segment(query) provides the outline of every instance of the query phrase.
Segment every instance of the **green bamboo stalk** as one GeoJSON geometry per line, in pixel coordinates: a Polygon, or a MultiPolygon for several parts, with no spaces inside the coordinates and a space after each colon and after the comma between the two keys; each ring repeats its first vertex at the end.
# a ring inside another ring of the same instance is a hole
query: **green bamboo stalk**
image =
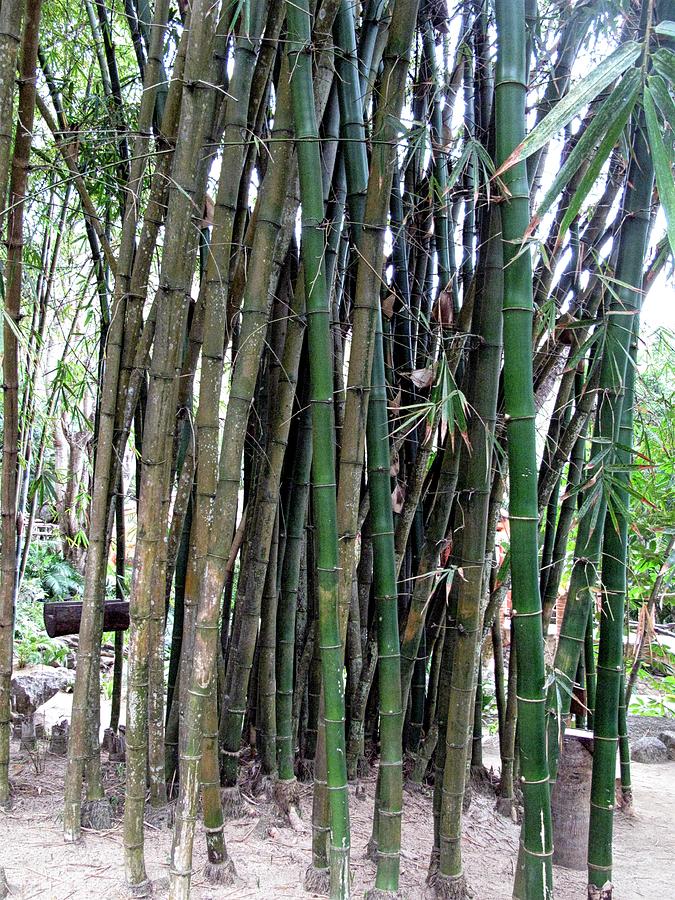
{"type": "Polygon", "coordinates": [[[17,62],[21,38],[21,27],[25,4],[24,0],[9,0],[0,6],[0,234],[4,234],[4,218],[6,211],[7,190],[9,185],[11,152],[13,132],[13,108],[17,62]]]}
{"type": "Polygon", "coordinates": [[[257,699],[256,744],[260,759],[262,772],[267,776],[276,777],[277,772],[276,759],[276,634],[278,601],[277,580],[277,572],[279,557],[279,512],[278,512],[271,536],[260,616],[260,630],[258,644],[258,684],[257,699]]]}
{"type": "Polygon", "coordinates": [[[348,141],[345,148],[349,198],[360,201],[349,211],[352,222],[363,223],[362,233],[354,235],[359,257],[353,306],[352,342],[341,443],[338,500],[338,524],[340,544],[340,631],[345,632],[357,552],[357,530],[364,457],[366,425],[375,331],[387,219],[393,178],[397,171],[396,146],[419,0],[407,0],[396,4],[393,10],[383,57],[382,94],[378,99],[372,136],[374,146],[368,177],[365,172],[362,115],[354,126],[362,135],[357,141],[348,141]],[[350,147],[355,151],[352,165],[350,147]],[[362,199],[367,182],[365,205],[362,199]]]}
{"type": "MultiPolygon", "coordinates": [[[[510,541],[514,630],[518,646],[518,711],[520,767],[524,812],[521,840],[522,878],[517,875],[515,896],[525,900],[552,896],[552,847],[546,740],[543,643],[538,574],[538,517],[535,414],[532,369],[532,326],[533,312],[531,256],[529,250],[522,252],[521,246],[529,221],[529,191],[526,162],[518,163],[505,173],[505,186],[510,196],[501,209],[504,259],[504,390],[508,440],[510,541]]],[[[527,71],[525,11],[523,0],[496,0],[498,44],[495,90],[497,163],[501,163],[524,138],[527,71]]]]}
{"type": "MultiPolygon", "coordinates": [[[[237,599],[235,615],[241,626],[240,636],[229,655],[226,675],[227,695],[220,726],[223,780],[232,795],[232,800],[236,805],[239,750],[256,644],[256,636],[272,534],[278,501],[281,475],[293,408],[302,339],[302,327],[295,321],[289,328],[290,340],[284,351],[282,370],[286,373],[280,380],[280,391],[274,412],[269,448],[262,471],[259,476],[259,498],[253,523],[253,536],[237,599]]],[[[289,137],[290,117],[287,68],[282,67],[278,106],[275,120],[275,133],[280,137],[289,137]]],[[[267,209],[262,214],[268,222],[281,213],[286,190],[286,174],[272,169],[270,201],[276,203],[277,211],[270,214],[267,209]]],[[[241,363],[250,353],[249,347],[254,351],[253,362],[257,363],[263,349],[264,334],[252,333],[240,350],[235,377],[241,363]]],[[[274,166],[288,165],[291,143],[283,142],[272,151],[278,155],[274,166]]],[[[248,284],[244,304],[249,303],[248,298],[259,304],[261,299],[248,292],[248,284]]],[[[251,381],[246,387],[252,400],[255,388],[255,382],[251,381]]],[[[258,241],[262,221],[256,229],[254,252],[258,241]]],[[[266,239],[274,240],[277,232],[271,230],[266,239]]],[[[297,302],[301,306],[303,301],[298,297],[297,302]]],[[[252,302],[250,316],[254,315],[252,302]]],[[[268,299],[264,304],[265,310],[269,303],[268,299]]],[[[265,241],[265,233],[260,236],[265,241]]]]}
{"type": "Polygon", "coordinates": [[[330,308],[325,279],[323,218],[324,210],[318,131],[314,102],[310,16],[306,0],[287,4],[288,53],[302,209],[302,255],[308,326],[312,419],[312,485],[317,562],[319,626],[325,711],[327,781],[330,807],[330,897],[349,898],[349,856],[350,840],[344,721],[344,690],[342,678],[342,645],[338,607],[338,535],[335,487],[334,424],[332,369],[325,361],[331,359],[330,308]]]}
{"type": "Polygon", "coordinates": [[[398,620],[397,579],[394,546],[394,530],[391,500],[390,453],[386,386],[380,315],[378,317],[367,428],[368,468],[368,486],[370,497],[371,535],[373,547],[373,578],[377,623],[379,691],[380,739],[381,754],[379,763],[377,805],[378,824],[377,869],[375,889],[366,893],[370,900],[387,896],[398,891],[402,803],[402,736],[403,714],[401,701],[400,658],[398,620]]]}
{"type": "MultiPolygon", "coordinates": [[[[557,781],[558,756],[564,731],[564,723],[569,713],[578,660],[590,622],[592,627],[593,590],[597,580],[597,568],[606,513],[606,503],[601,497],[594,506],[590,506],[578,525],[574,554],[574,561],[567,594],[567,600],[553,665],[562,688],[557,692],[555,684],[550,686],[547,699],[549,765],[549,775],[551,786],[557,781]]],[[[585,658],[588,674],[588,657],[585,658]]]]}
{"type": "Polygon", "coordinates": [[[500,238],[501,218],[496,210],[488,221],[489,233],[479,270],[472,329],[480,338],[469,365],[471,375],[466,399],[473,414],[468,424],[468,441],[464,448],[457,494],[455,520],[458,524],[454,534],[453,562],[462,570],[462,577],[453,579],[452,589],[456,605],[452,666],[448,704],[440,829],[440,856],[438,873],[432,879],[437,896],[464,897],[467,891],[461,856],[461,821],[476,684],[482,642],[483,584],[492,477],[492,463],[502,345],[502,325],[500,313],[503,300],[503,252],[500,238]]]}
{"type": "Polygon", "coordinates": [[[593,730],[594,726],[594,716],[597,678],[596,665],[594,642],[594,624],[595,618],[593,605],[591,605],[587,624],[584,637],[584,662],[586,677],[586,704],[587,708],[586,719],[586,726],[588,730],[593,730]]]}
{"type": "MultiPolygon", "coordinates": [[[[143,432],[143,451],[136,551],[130,603],[130,631],[128,660],[127,775],[124,826],[125,868],[129,890],[144,897],[149,888],[145,867],[143,847],[143,819],[147,778],[148,696],[149,661],[152,654],[151,638],[157,637],[151,625],[153,614],[153,593],[160,554],[160,542],[164,543],[167,525],[160,515],[167,490],[171,462],[167,460],[168,438],[175,409],[176,375],[179,371],[187,316],[187,290],[197,249],[196,241],[191,237],[195,202],[201,207],[203,197],[198,160],[204,137],[209,132],[212,89],[204,86],[202,80],[209,74],[218,11],[210,4],[198,2],[193,5],[185,68],[185,83],[166,222],[166,234],[160,277],[160,297],[143,432]]],[[[162,578],[161,590],[162,608],[164,582],[162,578]]]]}
{"type": "Polygon", "coordinates": [[[218,760],[218,709],[215,679],[212,679],[208,694],[205,699],[202,716],[202,754],[200,762],[199,777],[202,797],[203,821],[206,840],[208,861],[203,874],[210,883],[221,885],[231,885],[235,875],[234,865],[228,854],[224,838],[224,820],[220,794],[220,776],[218,760]]]}
{"type": "MultiPolygon", "coordinates": [[[[121,601],[125,599],[126,555],[126,536],[123,482],[120,478],[116,499],[115,513],[116,533],[116,599],[121,601]]],[[[124,631],[115,631],[113,680],[111,710],[109,728],[116,734],[118,730],[121,704],[123,667],[124,663],[124,631]]]]}
{"type": "Polygon", "coordinates": [[[436,579],[430,574],[437,572],[440,562],[441,551],[444,546],[457,482],[460,454],[458,441],[453,441],[449,435],[442,453],[441,469],[435,491],[434,504],[427,523],[424,543],[418,566],[409,609],[401,637],[401,665],[402,703],[403,709],[407,708],[414,667],[431,597],[436,586],[436,579]]]}
{"type": "Polygon", "coordinates": [[[83,590],[83,604],[78,651],[64,792],[64,839],[68,842],[79,841],[81,834],[81,797],[87,738],[86,728],[88,701],[91,694],[91,682],[96,682],[99,674],[94,672],[94,648],[100,639],[107,554],[108,493],[112,482],[115,413],[117,404],[124,326],[125,294],[129,287],[128,275],[131,271],[135,250],[135,234],[138,217],[138,196],[142,183],[159,72],[159,62],[162,55],[169,2],[156,3],[151,43],[138,123],[138,134],[134,146],[132,170],[128,187],[134,198],[126,205],[117,270],[115,297],[107,341],[106,362],[100,396],[99,425],[91,504],[88,547],[83,590]]]}
{"type": "Polygon", "coordinates": [[[502,736],[500,743],[500,758],[501,768],[497,809],[504,815],[512,817],[515,806],[514,783],[516,772],[516,758],[517,704],[517,650],[514,635],[512,630],[508,665],[506,703],[504,714],[504,724],[502,736]]]}
{"type": "Polygon", "coordinates": [[[282,586],[277,617],[277,695],[276,702],[277,724],[277,756],[280,790],[292,796],[287,802],[290,808],[295,781],[294,760],[293,708],[294,651],[296,644],[296,613],[304,532],[307,512],[311,466],[311,421],[308,408],[302,412],[298,432],[296,453],[293,466],[292,485],[287,532],[281,579],[282,586]]]}
{"type": "MultiPolygon", "coordinates": [[[[206,271],[202,284],[205,305],[203,358],[197,419],[198,457],[194,522],[191,540],[193,555],[186,579],[179,701],[184,714],[180,753],[180,783],[173,843],[170,888],[171,897],[188,897],[190,889],[191,865],[198,792],[198,762],[209,786],[202,793],[205,820],[211,822],[207,844],[211,861],[206,874],[212,883],[231,883],[234,869],[227,855],[222,834],[223,811],[215,773],[219,770],[218,741],[211,733],[217,730],[216,681],[220,602],[226,578],[235,530],[242,450],[246,429],[246,418],[261,354],[261,341],[251,340],[236,359],[220,457],[218,453],[220,403],[227,318],[233,228],[238,204],[241,170],[246,144],[241,141],[248,123],[246,118],[253,71],[263,23],[263,8],[261,4],[247,27],[240,30],[235,50],[235,67],[225,112],[224,153],[214,213],[214,222],[206,271]],[[202,740],[202,722],[208,726],[209,737],[202,740]]],[[[243,319],[254,335],[265,328],[267,301],[264,291],[266,271],[262,266],[260,283],[251,278],[251,288],[258,291],[252,304],[246,296],[243,319]]]]}
{"type": "Polygon", "coordinates": [[[577,496],[576,491],[580,483],[586,447],[586,436],[582,433],[576,440],[570,460],[565,488],[565,494],[561,505],[552,546],[549,567],[542,595],[543,618],[544,622],[548,622],[558,594],[567,552],[567,544],[574,517],[577,496]]]}
{"type": "Polygon", "coordinates": [[[426,690],[427,663],[428,659],[426,626],[420,642],[413,672],[411,684],[409,712],[409,718],[406,726],[405,745],[406,752],[416,753],[419,748],[423,732],[426,690]]]}
{"type": "Polygon", "coordinates": [[[482,723],[483,701],[483,689],[482,662],[479,658],[477,673],[476,687],[473,714],[473,728],[471,748],[470,769],[472,777],[477,776],[479,778],[484,771],[482,749],[482,723]]]}
{"type": "MultiPolygon", "coordinates": [[[[37,56],[42,0],[36,0],[27,10],[22,38],[16,133],[11,168],[7,232],[6,286],[3,294],[3,437],[1,491],[0,610],[0,807],[8,807],[10,803],[9,777],[11,681],[15,599],[17,584],[17,513],[19,414],[19,339],[21,316],[25,205],[35,109],[37,56]]],[[[9,62],[15,61],[12,29],[20,23],[20,12],[10,8],[3,24],[10,29],[3,36],[8,47],[9,62]]],[[[4,73],[10,82],[6,112],[10,112],[14,72],[4,73]]],[[[0,197],[0,208],[5,209],[6,181],[0,197]]],[[[0,127],[11,129],[13,118],[10,114],[0,127]]],[[[6,179],[6,169],[1,178],[6,179]]]]}
{"type": "Polygon", "coordinates": [[[642,296],[643,262],[650,228],[650,204],[653,185],[653,165],[643,131],[644,123],[637,120],[632,151],[635,155],[629,171],[623,210],[632,210],[634,216],[625,219],[619,242],[616,276],[621,286],[609,312],[614,313],[607,328],[606,360],[609,368],[599,411],[600,434],[609,435],[619,419],[618,444],[614,457],[620,467],[604,528],[602,554],[602,601],[594,715],[594,745],[588,854],[588,895],[591,900],[601,897],[611,898],[613,818],[616,794],[615,782],[616,754],[621,730],[625,737],[622,753],[621,778],[622,791],[630,795],[629,755],[627,744],[623,649],[623,627],[626,596],[630,465],[632,455],[634,390],[639,318],[642,296]]]}
{"type": "Polygon", "coordinates": [[[627,719],[627,712],[625,686],[625,670],[622,674],[618,710],[618,736],[620,759],[620,776],[622,805],[624,809],[629,809],[632,805],[632,793],[630,747],[627,719]]]}

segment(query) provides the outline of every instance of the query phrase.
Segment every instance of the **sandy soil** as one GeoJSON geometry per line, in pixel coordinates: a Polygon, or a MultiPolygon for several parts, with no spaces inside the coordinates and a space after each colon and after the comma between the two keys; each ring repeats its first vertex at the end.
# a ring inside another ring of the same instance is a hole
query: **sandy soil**
{"type": "MultiPolygon", "coordinates": [[[[33,760],[13,743],[11,775],[15,794],[14,808],[8,813],[0,813],[0,865],[4,866],[13,897],[62,899],[125,898],[120,807],[116,806],[117,821],[113,831],[103,833],[87,832],[79,846],[67,846],[62,841],[60,822],[64,760],[43,753],[44,770],[38,773],[33,760]]],[[[639,898],[666,899],[675,896],[675,834],[673,811],[675,800],[675,762],[662,765],[633,765],[636,810],[632,818],[617,813],[615,847],[615,900],[639,898]]],[[[201,828],[197,836],[192,894],[195,900],[278,898],[308,898],[302,887],[303,874],[310,860],[310,833],[299,834],[271,822],[265,801],[250,804],[250,817],[228,824],[226,831],[228,847],[238,872],[238,883],[227,889],[207,885],[202,874],[205,858],[201,828]]],[[[466,817],[463,846],[467,876],[478,900],[506,900],[510,899],[518,835],[517,825],[493,812],[493,797],[477,794],[466,817]]],[[[432,832],[431,800],[427,793],[406,793],[403,826],[401,887],[409,900],[423,898],[432,832]]],[[[369,835],[375,778],[365,780],[365,798],[351,794],[354,897],[359,897],[374,881],[375,866],[364,856],[369,835]]],[[[148,823],[146,834],[146,858],[156,897],[166,897],[171,831],[148,823]]],[[[585,896],[585,874],[555,868],[556,898],[566,900],[585,896]]],[[[114,802],[123,795],[122,767],[108,764],[106,768],[106,783],[114,802]]],[[[307,821],[311,813],[311,787],[303,792],[303,810],[307,821]]],[[[487,742],[486,761],[491,762],[491,742],[487,742]]]]}

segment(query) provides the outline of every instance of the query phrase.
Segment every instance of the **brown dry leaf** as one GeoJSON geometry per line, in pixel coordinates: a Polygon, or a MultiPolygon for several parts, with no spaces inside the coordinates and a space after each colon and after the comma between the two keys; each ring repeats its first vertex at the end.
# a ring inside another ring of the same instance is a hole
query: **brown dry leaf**
{"type": "Polygon", "coordinates": [[[393,512],[398,514],[402,511],[405,499],[405,490],[403,486],[397,483],[392,494],[392,508],[393,512]]]}
{"type": "Polygon", "coordinates": [[[395,299],[395,295],[391,293],[381,302],[381,308],[383,316],[389,319],[393,316],[395,299]]]}
{"type": "Polygon", "coordinates": [[[211,227],[213,224],[215,206],[214,201],[210,195],[206,194],[204,202],[203,217],[201,223],[201,228],[211,227]]]}
{"type": "Polygon", "coordinates": [[[434,305],[432,314],[434,321],[438,322],[443,328],[452,328],[454,319],[452,295],[448,289],[444,289],[440,293],[436,302],[434,305]]]}
{"type": "Polygon", "coordinates": [[[397,451],[394,451],[390,467],[390,475],[393,477],[397,476],[399,471],[400,465],[399,455],[397,451]]]}
{"type": "Polygon", "coordinates": [[[401,389],[399,389],[395,397],[389,402],[388,407],[392,413],[396,414],[400,411],[402,394],[401,389]]]}
{"type": "Polygon", "coordinates": [[[434,367],[426,367],[421,369],[417,369],[411,372],[410,377],[411,381],[420,389],[428,388],[433,384],[435,373],[434,367]]]}

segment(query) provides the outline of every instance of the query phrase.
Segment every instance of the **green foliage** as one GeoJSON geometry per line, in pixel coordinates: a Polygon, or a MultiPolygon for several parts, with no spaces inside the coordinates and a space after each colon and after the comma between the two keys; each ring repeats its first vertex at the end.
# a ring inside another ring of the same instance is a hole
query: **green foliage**
{"type": "Polygon", "coordinates": [[[675,572],[675,558],[664,559],[666,548],[675,526],[675,335],[662,329],[654,337],[644,352],[638,381],[635,426],[635,447],[640,455],[632,471],[633,501],[631,505],[631,527],[629,533],[630,572],[629,597],[633,606],[639,606],[648,599],[653,584],[662,566],[668,565],[663,587],[663,597],[656,607],[657,621],[672,621],[675,611],[673,605],[672,583],[675,572]]]}
{"type": "Polygon", "coordinates": [[[29,554],[23,588],[24,593],[36,599],[63,600],[71,598],[79,592],[82,586],[82,578],[70,563],[66,560],[48,543],[32,543],[29,554]]]}
{"type": "Polygon", "coordinates": [[[642,692],[633,694],[629,709],[629,714],[644,716],[670,717],[675,718],[675,675],[671,675],[661,678],[657,678],[645,672],[642,677],[642,692]],[[645,686],[650,693],[644,691],[645,686]]]}
{"type": "Polygon", "coordinates": [[[48,637],[44,629],[42,605],[29,597],[19,598],[16,613],[14,641],[14,651],[17,662],[17,668],[39,664],[49,665],[53,664],[64,665],[70,649],[62,639],[48,637]]]}
{"type": "Polygon", "coordinates": [[[69,599],[79,591],[82,585],[82,576],[48,543],[33,543],[30,550],[20,596],[17,603],[14,637],[17,667],[36,664],[65,664],[69,649],[62,639],[48,637],[44,628],[42,600],[46,599],[56,601],[69,599]]]}

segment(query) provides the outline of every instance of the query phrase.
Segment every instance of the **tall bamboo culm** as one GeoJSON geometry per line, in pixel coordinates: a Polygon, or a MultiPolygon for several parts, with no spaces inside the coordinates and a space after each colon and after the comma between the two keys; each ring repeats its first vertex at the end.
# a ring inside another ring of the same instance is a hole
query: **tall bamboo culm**
{"type": "Polygon", "coordinates": [[[151,42],[145,73],[144,91],[139,117],[139,133],[134,144],[132,171],[128,187],[132,196],[126,204],[110,328],[108,334],[103,382],[101,388],[99,427],[90,512],[89,541],[83,589],[83,606],[79,640],[64,794],[64,839],[68,842],[78,841],[81,835],[81,799],[87,737],[88,702],[92,680],[97,680],[93,671],[95,659],[94,646],[100,641],[101,615],[107,558],[108,498],[113,466],[114,430],[124,331],[124,316],[130,279],[124,275],[131,272],[135,249],[135,236],[138,219],[138,202],[147,155],[168,12],[168,0],[156,3],[151,42]]]}
{"type": "MultiPolygon", "coordinates": [[[[12,160],[7,221],[7,256],[3,303],[3,437],[1,491],[0,612],[0,806],[9,807],[10,705],[16,577],[18,454],[19,430],[19,342],[22,290],[25,204],[35,108],[38,37],[42,0],[35,0],[26,11],[21,53],[16,135],[12,160]]],[[[9,62],[17,60],[13,50],[13,30],[20,20],[10,3],[5,24],[10,30],[4,36],[9,45],[8,52],[9,62]]],[[[11,129],[11,99],[14,74],[6,73],[9,79],[7,111],[9,115],[0,127],[11,129]]],[[[5,209],[6,181],[0,184],[0,209],[5,209]]]]}
{"type": "Polygon", "coordinates": [[[391,461],[385,373],[380,314],[378,313],[367,427],[368,487],[370,498],[371,534],[373,549],[373,582],[377,621],[380,735],[380,756],[375,814],[378,818],[377,869],[375,889],[366,894],[370,900],[396,895],[399,885],[402,801],[402,736],[403,714],[401,702],[400,651],[398,624],[398,601],[390,470],[391,461]]]}
{"type": "MultiPolygon", "coordinates": [[[[613,816],[615,804],[615,777],[620,697],[623,679],[623,627],[626,592],[627,515],[629,501],[627,469],[619,472],[616,496],[607,500],[613,504],[613,514],[606,517],[602,550],[602,600],[594,720],[594,745],[588,861],[588,900],[611,900],[613,816]]],[[[638,115],[634,125],[631,159],[623,204],[624,213],[617,252],[616,278],[617,284],[609,311],[602,369],[598,419],[600,435],[631,444],[634,371],[631,349],[633,335],[637,333],[642,296],[642,275],[650,223],[650,207],[654,178],[653,164],[645,135],[644,119],[638,115]],[[622,421],[627,427],[621,436],[622,421]]],[[[619,449],[615,453],[617,462],[624,467],[631,453],[619,449]]]]}
{"type": "MultiPolygon", "coordinates": [[[[502,207],[502,226],[504,267],[503,337],[504,341],[504,388],[509,464],[509,504],[513,622],[517,644],[518,714],[520,769],[524,806],[519,867],[513,896],[519,900],[538,900],[552,896],[552,843],[546,741],[544,682],[545,678],[538,563],[538,517],[535,412],[532,369],[532,321],[533,317],[532,268],[529,248],[523,252],[522,244],[529,220],[529,188],[525,161],[512,166],[503,176],[508,195],[502,207]]],[[[498,39],[495,90],[496,116],[496,158],[500,164],[525,137],[525,103],[527,88],[525,6],[522,0],[497,0],[495,9],[498,39]]]]}
{"type": "Polygon", "coordinates": [[[159,562],[160,542],[165,542],[167,523],[161,517],[169,474],[166,459],[168,447],[167,437],[176,402],[176,376],[179,371],[187,314],[187,287],[191,281],[198,239],[195,235],[194,218],[197,209],[202,212],[203,195],[198,158],[209,127],[212,93],[208,83],[218,12],[217,6],[198,0],[192,6],[180,121],[172,174],[174,186],[170,191],[166,221],[166,236],[161,266],[157,323],[143,431],[141,488],[138,515],[138,532],[130,598],[130,615],[127,738],[126,743],[127,765],[126,798],[124,816],[125,869],[129,891],[137,896],[146,896],[150,888],[145,868],[143,827],[147,774],[148,710],[148,689],[152,606],[151,599],[159,562]]]}
{"type": "Polygon", "coordinates": [[[457,495],[457,515],[460,525],[454,539],[460,551],[454,554],[454,562],[462,569],[463,577],[453,579],[452,590],[456,597],[455,632],[447,718],[446,745],[437,752],[445,752],[440,830],[440,854],[438,872],[432,876],[437,896],[462,898],[469,895],[462,866],[461,843],[462,806],[464,800],[469,746],[474,707],[472,698],[476,691],[476,679],[482,641],[482,602],[485,572],[485,555],[492,476],[492,462],[502,343],[501,311],[503,288],[502,247],[500,237],[501,218],[496,208],[490,215],[490,231],[483,259],[479,267],[472,330],[478,337],[478,346],[473,355],[472,378],[467,398],[471,410],[467,446],[463,447],[464,465],[460,465],[460,478],[457,495]]]}
{"type": "Polygon", "coordinates": [[[346,764],[343,659],[338,609],[338,541],[334,443],[333,368],[326,362],[332,358],[332,339],[330,327],[330,307],[324,268],[324,210],[318,128],[316,119],[312,73],[311,21],[307,1],[287,2],[288,51],[291,91],[302,208],[302,255],[307,317],[312,418],[312,488],[315,529],[320,647],[323,677],[327,778],[330,812],[330,895],[333,900],[343,900],[350,895],[349,864],[350,838],[346,764]]]}

